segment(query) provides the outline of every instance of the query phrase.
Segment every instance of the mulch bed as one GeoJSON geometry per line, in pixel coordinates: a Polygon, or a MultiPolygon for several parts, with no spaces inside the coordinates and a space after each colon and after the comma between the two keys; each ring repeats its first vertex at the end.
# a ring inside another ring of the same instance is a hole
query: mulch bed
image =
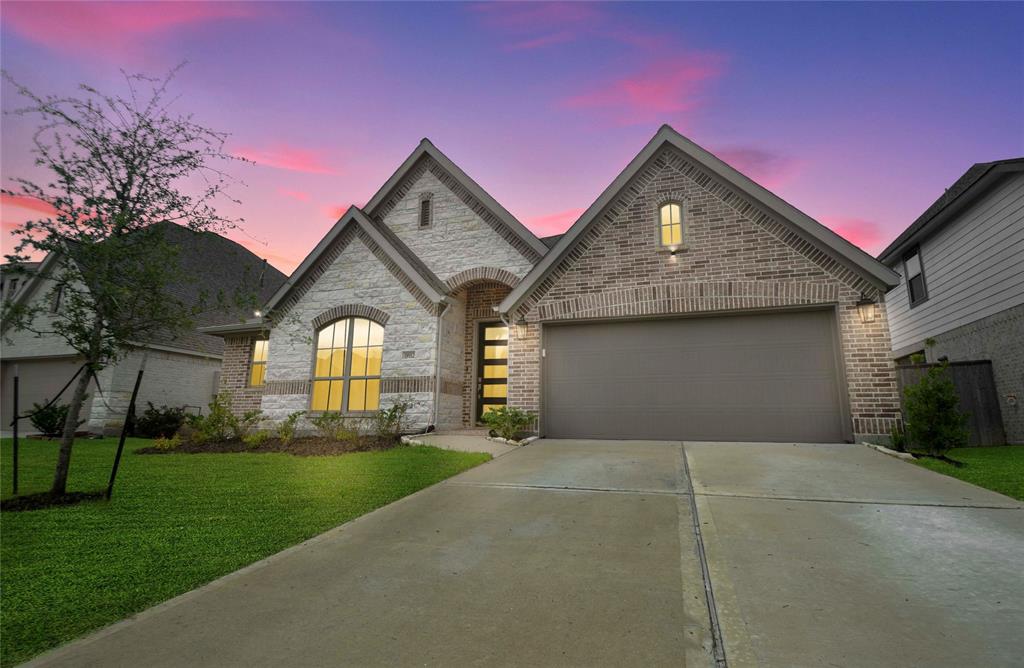
{"type": "Polygon", "coordinates": [[[14,497],[0,501],[0,510],[8,512],[39,510],[52,507],[73,505],[82,502],[100,500],[105,498],[105,492],[75,492],[54,496],[47,492],[14,497]]]}
{"type": "Polygon", "coordinates": [[[304,437],[296,438],[286,445],[278,438],[271,438],[254,447],[247,444],[240,440],[235,440],[198,444],[187,442],[173,449],[160,449],[150,446],[135,450],[135,454],[158,455],[169,454],[262,453],[285,453],[300,456],[323,456],[338,455],[356,452],[387,450],[402,445],[398,439],[383,439],[376,436],[365,435],[344,441],[336,441],[321,437],[304,437]]]}

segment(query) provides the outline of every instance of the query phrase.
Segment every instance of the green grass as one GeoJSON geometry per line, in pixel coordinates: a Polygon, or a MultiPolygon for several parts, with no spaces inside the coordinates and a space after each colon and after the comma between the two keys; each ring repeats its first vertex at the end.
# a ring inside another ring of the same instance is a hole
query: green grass
{"type": "MultiPolygon", "coordinates": [[[[490,459],[489,455],[415,446],[330,457],[297,457],[285,454],[135,455],[131,451],[150,442],[130,438],[112,500],[27,512],[4,512],[0,524],[0,583],[2,587],[0,665],[9,667],[36,654],[191,589],[490,459]]],[[[116,446],[116,439],[77,442],[72,458],[69,491],[91,491],[104,489],[116,446]]],[[[22,440],[20,448],[20,493],[47,491],[57,455],[55,443],[22,440]]],[[[2,483],[4,499],[11,496],[11,442],[2,440],[2,483]]]]}
{"type": "Polygon", "coordinates": [[[972,447],[952,450],[946,455],[950,458],[967,464],[959,468],[947,463],[933,459],[925,458],[914,460],[918,465],[1012,497],[1019,500],[1024,500],[1024,446],[998,446],[994,447],[972,447]]]}

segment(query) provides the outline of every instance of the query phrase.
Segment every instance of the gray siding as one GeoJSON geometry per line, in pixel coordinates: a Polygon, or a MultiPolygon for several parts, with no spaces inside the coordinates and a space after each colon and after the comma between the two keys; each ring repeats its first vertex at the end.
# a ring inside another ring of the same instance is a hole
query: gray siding
{"type": "MultiPolygon", "coordinates": [[[[929,300],[911,309],[908,302],[905,280],[886,295],[893,350],[901,354],[921,345],[925,338],[935,336],[1024,303],[1024,175],[1018,173],[1006,178],[933,236],[921,243],[921,255],[929,300]]],[[[891,267],[902,274],[902,262],[891,267]]]]}

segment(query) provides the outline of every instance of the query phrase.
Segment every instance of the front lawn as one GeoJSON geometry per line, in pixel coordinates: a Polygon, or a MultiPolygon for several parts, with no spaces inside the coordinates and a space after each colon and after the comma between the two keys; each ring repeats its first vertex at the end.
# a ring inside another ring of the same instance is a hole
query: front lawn
{"type": "Polygon", "coordinates": [[[929,458],[916,459],[915,463],[924,467],[1006,495],[1024,501],[1024,446],[997,446],[995,447],[973,447],[950,450],[946,457],[965,463],[964,467],[956,467],[945,462],[929,458]]]}
{"type": "MultiPolygon", "coordinates": [[[[132,451],[151,443],[142,439],[129,439],[112,500],[24,512],[3,512],[0,524],[0,636],[0,665],[7,667],[26,660],[35,654],[170,598],[490,459],[490,455],[420,447],[406,447],[328,457],[300,457],[278,453],[136,455],[132,451]]],[[[104,489],[117,440],[78,441],[72,457],[69,491],[92,491],[104,489]]],[[[23,439],[20,444],[20,493],[47,491],[52,477],[57,446],[50,442],[23,439]]],[[[2,497],[11,496],[11,441],[2,440],[2,497]]]]}

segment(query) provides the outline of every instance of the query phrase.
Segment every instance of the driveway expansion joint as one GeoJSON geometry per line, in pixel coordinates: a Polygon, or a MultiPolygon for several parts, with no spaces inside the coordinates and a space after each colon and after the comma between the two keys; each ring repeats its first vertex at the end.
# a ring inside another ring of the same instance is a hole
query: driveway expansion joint
{"type": "Polygon", "coordinates": [[[926,502],[891,500],[887,501],[860,499],[850,499],[815,497],[804,497],[748,494],[725,492],[706,492],[694,491],[693,496],[746,499],[772,501],[823,503],[834,503],[860,505],[901,506],[918,507],[932,507],[962,509],[1015,510],[1024,509],[1024,505],[961,504],[940,502],[926,502]]]}
{"type": "Polygon", "coordinates": [[[688,497],[692,493],[686,489],[682,491],[603,487],[528,484],[524,483],[501,483],[449,480],[440,484],[458,486],[483,487],[489,487],[509,489],[522,489],[556,491],[570,491],[645,495],[659,495],[677,497],[688,497]]]}

